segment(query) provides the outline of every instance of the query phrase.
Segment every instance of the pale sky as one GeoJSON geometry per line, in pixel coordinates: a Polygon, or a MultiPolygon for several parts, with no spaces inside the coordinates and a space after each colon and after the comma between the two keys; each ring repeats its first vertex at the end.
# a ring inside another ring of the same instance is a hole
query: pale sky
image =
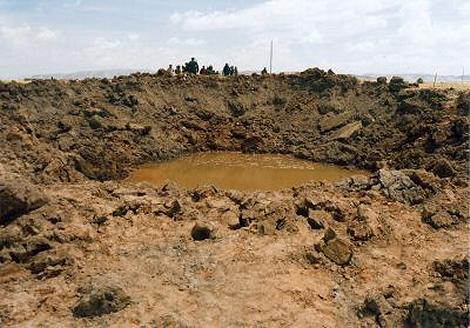
{"type": "Polygon", "coordinates": [[[195,55],[201,64],[213,64],[219,69],[227,61],[243,70],[260,70],[269,63],[269,41],[275,41],[274,71],[294,71],[316,66],[344,73],[432,73],[460,75],[464,66],[470,73],[470,0],[219,0],[215,1],[157,0],[0,0],[0,79],[17,78],[39,74],[111,69],[154,69],[182,63],[195,55]]]}

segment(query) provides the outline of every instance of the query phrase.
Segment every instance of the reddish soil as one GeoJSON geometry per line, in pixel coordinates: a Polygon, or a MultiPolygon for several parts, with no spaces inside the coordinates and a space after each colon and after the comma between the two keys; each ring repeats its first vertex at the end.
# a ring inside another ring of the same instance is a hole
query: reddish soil
{"type": "Polygon", "coordinates": [[[360,83],[352,77],[312,69],[296,75],[217,77],[134,75],[107,80],[61,81],[34,81],[28,84],[0,83],[0,323],[2,327],[362,327],[468,327],[468,151],[470,91],[417,89],[399,80],[360,83]],[[281,191],[247,193],[220,189],[210,186],[189,190],[172,184],[158,187],[121,181],[137,165],[174,158],[187,153],[215,150],[289,154],[305,159],[367,169],[371,175],[329,183],[313,183],[281,191]]]}

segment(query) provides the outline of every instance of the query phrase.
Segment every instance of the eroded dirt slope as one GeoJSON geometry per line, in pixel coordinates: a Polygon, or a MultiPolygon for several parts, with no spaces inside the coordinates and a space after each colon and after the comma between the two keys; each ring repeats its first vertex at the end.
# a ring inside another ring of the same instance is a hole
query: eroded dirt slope
{"type": "Polygon", "coordinates": [[[0,84],[0,318],[1,326],[86,327],[122,326],[155,327],[468,327],[468,220],[467,173],[470,92],[418,89],[399,80],[359,83],[354,78],[314,69],[296,75],[234,78],[138,75],[107,80],[64,81],[34,81],[28,84],[0,84]],[[118,181],[140,163],[163,160],[191,152],[216,150],[283,153],[312,160],[366,168],[371,176],[346,179],[335,183],[316,183],[281,191],[250,193],[221,190],[211,186],[189,190],[170,184],[161,187],[118,181]]]}

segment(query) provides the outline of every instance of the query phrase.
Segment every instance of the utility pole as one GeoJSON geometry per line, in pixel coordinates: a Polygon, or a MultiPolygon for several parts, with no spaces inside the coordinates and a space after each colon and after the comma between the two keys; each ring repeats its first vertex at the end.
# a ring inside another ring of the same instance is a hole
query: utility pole
{"type": "Polygon", "coordinates": [[[271,40],[270,49],[270,74],[272,74],[273,57],[273,40],[271,40]]]}
{"type": "Polygon", "coordinates": [[[433,86],[435,88],[437,80],[437,72],[436,72],[434,77],[433,86]]]}

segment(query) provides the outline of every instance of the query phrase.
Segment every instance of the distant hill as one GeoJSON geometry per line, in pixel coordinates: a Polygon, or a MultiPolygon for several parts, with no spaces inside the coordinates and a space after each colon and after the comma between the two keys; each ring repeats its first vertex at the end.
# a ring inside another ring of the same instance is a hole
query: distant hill
{"type": "MultiPolygon", "coordinates": [[[[386,76],[389,80],[393,76],[398,76],[409,82],[416,82],[417,78],[422,78],[426,82],[434,82],[434,74],[420,74],[416,73],[410,74],[383,74],[369,73],[371,74],[355,75],[355,76],[363,80],[375,80],[381,76],[386,76]]],[[[441,75],[437,74],[437,82],[457,82],[462,81],[462,75],[441,75]]],[[[470,75],[464,75],[464,81],[470,81],[470,75]]]]}
{"type": "MultiPolygon", "coordinates": [[[[68,73],[58,73],[34,75],[30,79],[48,79],[53,78],[57,79],[70,80],[78,79],[79,80],[89,78],[113,78],[114,76],[127,75],[138,72],[156,73],[156,70],[148,69],[109,69],[111,70],[83,71],[68,73]]],[[[434,74],[425,74],[413,73],[399,74],[401,73],[391,74],[368,73],[366,74],[354,75],[363,80],[375,80],[381,76],[385,76],[389,79],[393,76],[398,76],[410,82],[415,82],[418,78],[422,78],[426,82],[433,82],[434,78],[434,74]]],[[[437,82],[455,82],[462,81],[462,75],[438,75],[437,82]]],[[[244,71],[240,74],[249,75],[256,71],[244,71]]],[[[464,75],[464,81],[470,81],[470,75],[464,75]]]]}
{"type": "Polygon", "coordinates": [[[113,69],[111,70],[85,71],[74,72],[70,73],[59,73],[45,74],[35,75],[30,78],[33,79],[48,79],[52,78],[64,80],[73,80],[77,79],[79,80],[89,78],[113,78],[114,76],[127,75],[138,72],[156,72],[149,69],[113,69]]]}

